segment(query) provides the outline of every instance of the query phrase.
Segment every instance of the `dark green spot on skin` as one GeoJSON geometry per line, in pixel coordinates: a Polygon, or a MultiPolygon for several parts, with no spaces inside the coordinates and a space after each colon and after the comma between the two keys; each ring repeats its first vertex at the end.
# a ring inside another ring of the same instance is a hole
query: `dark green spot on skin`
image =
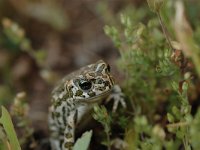
{"type": "Polygon", "coordinates": [[[63,117],[63,122],[66,127],[66,121],[67,123],[66,118],[66,110],[64,106],[62,109],[62,115],[63,113],[62,117],[63,115],[62,119],[63,117]]]}
{"type": "Polygon", "coordinates": [[[74,121],[76,125],[78,117],[78,112],[77,109],[74,115],[74,121]]]}
{"type": "Polygon", "coordinates": [[[67,127],[70,129],[72,129],[72,125],[71,127],[68,123],[67,127]]]}
{"type": "Polygon", "coordinates": [[[72,97],[73,95],[73,93],[71,89],[69,89],[69,96],[72,97]]]}
{"type": "Polygon", "coordinates": [[[110,82],[109,81],[105,81],[104,84],[105,86],[109,86],[110,84],[110,82]]]}
{"type": "Polygon", "coordinates": [[[97,79],[96,82],[98,84],[102,84],[103,82],[103,80],[101,79],[97,79]]]}
{"type": "Polygon", "coordinates": [[[60,147],[62,147],[64,140],[60,140],[59,143],[60,147]]]}
{"type": "Polygon", "coordinates": [[[65,130],[66,129],[60,128],[59,129],[59,134],[62,135],[63,135],[63,134],[65,130]]]}
{"type": "Polygon", "coordinates": [[[75,94],[75,96],[81,96],[83,93],[83,91],[79,90],[77,90],[75,94]]]}
{"type": "Polygon", "coordinates": [[[71,133],[67,133],[66,135],[65,133],[65,138],[69,139],[72,138],[72,134],[71,133]]]}
{"type": "Polygon", "coordinates": [[[64,106],[62,109],[63,116],[64,115],[65,116],[66,111],[64,106]]]}
{"type": "Polygon", "coordinates": [[[73,142],[66,142],[64,145],[65,148],[72,148],[73,146],[73,142]]]}
{"type": "Polygon", "coordinates": [[[85,95],[81,95],[81,97],[85,98],[85,95]]]}
{"type": "Polygon", "coordinates": [[[55,112],[54,114],[56,118],[59,118],[60,117],[60,113],[59,112],[55,112]]]}
{"type": "Polygon", "coordinates": [[[57,122],[60,126],[61,124],[60,120],[57,120],[57,122]]]}
{"type": "Polygon", "coordinates": [[[92,97],[96,95],[96,93],[92,91],[91,91],[87,94],[91,97],[92,97]]]}
{"type": "Polygon", "coordinates": [[[65,94],[64,95],[62,99],[64,101],[68,100],[66,99],[69,98],[69,94],[67,93],[65,94]]]}
{"type": "Polygon", "coordinates": [[[55,108],[56,108],[62,104],[61,100],[60,99],[58,100],[53,104],[55,108]]]}
{"type": "Polygon", "coordinates": [[[103,91],[107,88],[105,87],[99,87],[98,90],[103,91]]]}
{"type": "Polygon", "coordinates": [[[66,127],[67,123],[65,116],[63,116],[63,122],[66,127]]]}

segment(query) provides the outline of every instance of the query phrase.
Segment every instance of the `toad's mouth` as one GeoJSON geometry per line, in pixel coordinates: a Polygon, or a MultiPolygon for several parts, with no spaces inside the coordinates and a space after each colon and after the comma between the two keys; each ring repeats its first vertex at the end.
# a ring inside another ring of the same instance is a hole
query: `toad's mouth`
{"type": "Polygon", "coordinates": [[[110,89],[98,95],[91,97],[83,99],[75,99],[78,101],[82,103],[95,103],[105,98],[110,94],[112,89],[110,89]]]}

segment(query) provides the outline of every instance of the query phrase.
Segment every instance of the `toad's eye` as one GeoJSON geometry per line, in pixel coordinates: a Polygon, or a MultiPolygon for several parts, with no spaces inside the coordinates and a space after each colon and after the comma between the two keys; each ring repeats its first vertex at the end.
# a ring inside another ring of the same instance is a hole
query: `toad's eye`
{"type": "Polygon", "coordinates": [[[80,80],[79,83],[79,87],[83,90],[87,90],[91,89],[92,85],[92,82],[87,80],[80,80]]]}

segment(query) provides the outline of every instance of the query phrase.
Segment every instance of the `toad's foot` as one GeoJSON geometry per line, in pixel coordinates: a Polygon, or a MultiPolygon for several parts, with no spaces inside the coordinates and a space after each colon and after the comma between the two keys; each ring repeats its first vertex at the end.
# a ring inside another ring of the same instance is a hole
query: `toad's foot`
{"type": "Polygon", "coordinates": [[[106,102],[108,102],[112,100],[113,98],[114,102],[112,110],[112,112],[116,112],[116,111],[118,107],[118,106],[120,102],[123,108],[124,108],[128,107],[126,105],[126,103],[124,99],[124,94],[123,94],[119,85],[114,85],[112,91],[112,92],[108,97],[106,100],[106,102]]]}

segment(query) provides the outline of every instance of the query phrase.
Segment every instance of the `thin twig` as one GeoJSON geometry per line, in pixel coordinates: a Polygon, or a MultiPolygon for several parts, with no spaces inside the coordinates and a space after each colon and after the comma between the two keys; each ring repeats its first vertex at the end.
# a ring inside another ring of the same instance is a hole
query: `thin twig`
{"type": "Polygon", "coordinates": [[[160,14],[160,12],[157,12],[157,15],[159,19],[160,24],[162,28],[162,30],[167,41],[169,46],[172,50],[173,52],[174,50],[174,49],[172,45],[168,35],[167,32],[167,28],[165,26],[160,14]]]}
{"type": "Polygon", "coordinates": [[[187,122],[177,122],[179,123],[168,124],[167,127],[175,128],[175,127],[188,126],[190,124],[187,122]]]}
{"type": "Polygon", "coordinates": [[[107,141],[108,143],[107,144],[108,150],[111,150],[111,141],[109,131],[106,131],[107,141]]]}

